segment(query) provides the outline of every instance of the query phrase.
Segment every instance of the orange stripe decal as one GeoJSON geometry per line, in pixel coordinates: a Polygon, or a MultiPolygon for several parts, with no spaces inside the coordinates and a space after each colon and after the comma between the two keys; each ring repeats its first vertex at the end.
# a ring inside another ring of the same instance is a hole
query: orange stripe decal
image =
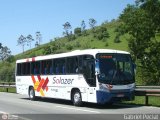
{"type": "Polygon", "coordinates": [[[39,84],[37,90],[38,93],[42,87],[42,86],[44,83],[45,82],[44,79],[42,79],[39,84]]]}
{"type": "Polygon", "coordinates": [[[32,78],[32,80],[35,85],[36,81],[33,75],[31,76],[32,78]]]}
{"type": "Polygon", "coordinates": [[[34,76],[33,74],[31,77],[34,85],[34,89],[38,92],[39,92],[41,96],[45,96],[44,91],[48,92],[46,91],[48,91],[48,86],[47,85],[49,81],[48,76],[45,80],[43,77],[42,79],[40,75],[37,76],[37,81],[34,76]]]}

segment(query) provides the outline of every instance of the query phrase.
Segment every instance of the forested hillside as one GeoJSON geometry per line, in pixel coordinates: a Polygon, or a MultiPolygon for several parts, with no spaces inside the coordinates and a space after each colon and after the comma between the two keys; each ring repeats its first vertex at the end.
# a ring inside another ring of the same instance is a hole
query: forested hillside
{"type": "Polygon", "coordinates": [[[129,51],[132,55],[133,59],[137,65],[137,69],[136,80],[137,84],[160,85],[160,13],[160,0],[137,0],[134,5],[128,5],[121,14],[117,20],[113,20],[110,22],[105,22],[98,26],[96,26],[96,22],[93,18],[89,20],[90,29],[85,29],[85,24],[82,20],[81,26],[76,28],[72,31],[70,30],[71,26],[69,22],[67,22],[63,25],[64,29],[64,37],[52,39],[48,44],[39,45],[35,48],[24,52],[15,56],[11,56],[6,60],[0,63],[0,72],[1,80],[13,81],[14,80],[10,77],[5,76],[13,74],[15,66],[15,60],[23,58],[34,57],[34,56],[52,54],[61,53],[78,49],[86,49],[91,48],[93,49],[98,48],[113,49],[129,51]]]}
{"type": "Polygon", "coordinates": [[[15,56],[16,60],[17,59],[42,55],[52,54],[65,52],[74,50],[79,49],[84,49],[93,48],[91,49],[100,48],[113,49],[129,51],[128,47],[128,43],[127,41],[128,35],[126,34],[118,38],[116,37],[117,33],[116,34],[115,29],[119,26],[120,22],[113,20],[112,22],[106,23],[101,24],[103,25],[97,26],[93,29],[89,29],[84,31],[80,31],[79,33],[70,34],[67,36],[66,34],[64,37],[60,38],[56,38],[49,42],[49,43],[42,45],[39,46],[33,49],[27,51],[21,54],[15,56]]]}
{"type": "Polygon", "coordinates": [[[10,56],[7,60],[0,63],[0,72],[1,80],[9,81],[13,81],[13,76],[15,68],[15,61],[18,59],[27,58],[42,55],[52,54],[61,53],[78,49],[87,49],[91,48],[93,49],[98,48],[113,49],[129,51],[128,47],[128,43],[127,41],[128,35],[126,34],[118,38],[116,37],[117,33],[116,31],[115,33],[116,28],[119,26],[120,22],[117,20],[112,20],[114,21],[103,23],[99,26],[94,26],[93,28],[82,31],[81,30],[77,32],[76,29],[79,29],[77,28],[76,27],[73,34],[64,35],[64,37],[59,38],[55,38],[49,42],[50,43],[40,45],[30,50],[26,51],[25,52],[14,56],[10,56]]]}

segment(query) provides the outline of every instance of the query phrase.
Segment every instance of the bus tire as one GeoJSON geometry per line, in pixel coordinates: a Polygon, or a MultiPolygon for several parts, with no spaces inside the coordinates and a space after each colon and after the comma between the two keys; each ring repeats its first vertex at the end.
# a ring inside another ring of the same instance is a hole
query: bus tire
{"type": "Polygon", "coordinates": [[[81,106],[82,104],[82,99],[81,94],[79,90],[75,90],[72,95],[72,99],[73,105],[77,106],[81,106]]]}
{"type": "Polygon", "coordinates": [[[29,99],[33,101],[34,99],[35,101],[36,95],[35,97],[35,92],[33,87],[30,87],[29,90],[29,99]]]}

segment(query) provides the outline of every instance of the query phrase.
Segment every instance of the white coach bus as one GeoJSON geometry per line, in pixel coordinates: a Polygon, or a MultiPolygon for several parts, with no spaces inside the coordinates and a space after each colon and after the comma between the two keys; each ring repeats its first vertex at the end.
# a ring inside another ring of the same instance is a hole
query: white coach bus
{"type": "Polygon", "coordinates": [[[80,106],[83,102],[100,103],[98,104],[112,103],[117,102],[123,100],[134,100],[135,77],[134,70],[134,65],[132,61],[131,56],[128,52],[116,50],[102,49],[89,49],[87,50],[76,50],[71,52],[51,55],[32,57],[34,58],[29,58],[18,60],[16,62],[16,87],[17,93],[22,94],[29,95],[30,100],[34,100],[37,97],[45,97],[61,99],[71,100],[75,106],[80,106]]]}

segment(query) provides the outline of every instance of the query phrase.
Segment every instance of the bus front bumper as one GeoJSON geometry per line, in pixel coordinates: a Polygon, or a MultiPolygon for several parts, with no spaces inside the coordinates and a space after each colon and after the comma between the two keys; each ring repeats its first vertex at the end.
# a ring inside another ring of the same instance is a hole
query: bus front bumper
{"type": "Polygon", "coordinates": [[[101,104],[110,103],[114,103],[122,101],[129,101],[134,100],[134,91],[126,90],[116,90],[112,91],[108,91],[110,92],[102,91],[98,91],[96,92],[97,96],[97,103],[101,104]]]}

